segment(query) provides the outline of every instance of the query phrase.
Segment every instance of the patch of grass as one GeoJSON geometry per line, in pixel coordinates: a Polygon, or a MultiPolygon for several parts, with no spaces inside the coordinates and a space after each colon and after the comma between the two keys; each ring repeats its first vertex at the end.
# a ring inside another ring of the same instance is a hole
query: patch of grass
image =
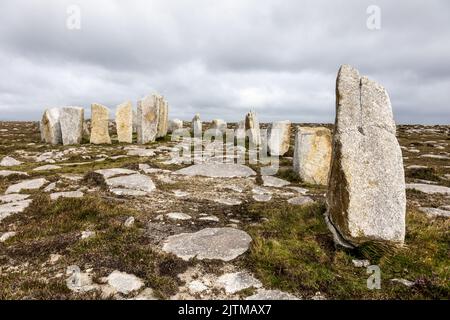
{"type": "Polygon", "coordinates": [[[440,181],[440,179],[436,174],[435,170],[432,168],[416,168],[412,169],[407,169],[406,172],[406,176],[410,178],[426,180],[433,181],[440,181]]]}
{"type": "Polygon", "coordinates": [[[378,243],[368,243],[357,250],[345,250],[334,246],[331,235],[323,219],[325,208],[324,204],[315,204],[308,206],[298,207],[285,204],[270,207],[264,204],[253,204],[248,209],[249,213],[269,219],[265,223],[247,228],[252,237],[253,243],[246,264],[266,286],[288,291],[304,297],[312,296],[318,291],[333,299],[427,299],[446,298],[450,297],[449,277],[450,259],[449,222],[444,219],[429,220],[422,214],[413,211],[408,214],[406,244],[404,248],[397,249],[378,243]],[[369,290],[366,283],[368,276],[365,268],[355,268],[350,260],[354,259],[368,258],[372,264],[376,264],[380,267],[382,275],[381,290],[369,290]],[[403,278],[417,282],[411,289],[389,281],[393,278],[403,278]]]}
{"type": "Polygon", "coordinates": [[[116,226],[90,239],[79,242],[71,248],[69,257],[78,263],[87,263],[97,270],[103,270],[104,277],[110,272],[115,269],[136,275],[145,281],[146,286],[153,288],[158,295],[163,298],[167,298],[177,292],[179,283],[176,275],[185,271],[187,267],[188,263],[169,254],[158,252],[152,248],[147,238],[137,228],[125,229],[119,226],[116,226]]]}

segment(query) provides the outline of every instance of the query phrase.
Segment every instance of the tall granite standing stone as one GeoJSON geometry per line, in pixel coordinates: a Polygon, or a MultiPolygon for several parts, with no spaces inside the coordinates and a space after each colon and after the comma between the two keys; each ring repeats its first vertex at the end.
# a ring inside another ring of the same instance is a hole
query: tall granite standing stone
{"type": "Polygon", "coordinates": [[[405,212],[406,208],[405,183],[402,154],[396,135],[396,128],[393,118],[391,103],[387,92],[382,86],[366,77],[361,77],[356,69],[347,65],[340,67],[337,79],[336,98],[336,116],[330,177],[329,179],[327,201],[328,205],[327,222],[337,241],[344,245],[357,246],[368,241],[382,241],[397,244],[403,244],[405,235],[405,212]]]}
{"type": "Polygon", "coordinates": [[[259,122],[256,113],[257,112],[251,111],[246,115],[245,122],[245,128],[249,139],[249,143],[253,145],[257,146],[261,144],[261,136],[259,122]]]}
{"type": "Polygon", "coordinates": [[[91,130],[90,143],[95,144],[111,144],[111,139],[109,133],[109,109],[103,105],[95,103],[91,105],[91,130]]]}
{"type": "Polygon", "coordinates": [[[332,147],[331,131],[324,127],[299,127],[295,137],[295,144],[293,164],[294,173],[295,171],[303,181],[312,184],[327,185],[330,167],[332,147]]]}
{"type": "Polygon", "coordinates": [[[40,123],[41,139],[44,142],[49,143],[55,145],[62,143],[62,138],[60,120],[60,108],[50,108],[52,109],[47,109],[44,113],[40,123]]]}
{"type": "Polygon", "coordinates": [[[116,126],[118,141],[124,143],[132,143],[133,123],[133,116],[132,103],[128,101],[121,104],[117,106],[116,113],[116,126]]]}
{"type": "Polygon", "coordinates": [[[137,116],[137,139],[138,143],[143,144],[155,141],[158,132],[159,110],[157,101],[159,97],[155,94],[150,95],[152,96],[147,96],[142,99],[138,101],[137,116]]]}
{"type": "Polygon", "coordinates": [[[132,112],[132,123],[133,129],[132,127],[133,133],[137,133],[137,111],[133,109],[132,112]]]}
{"type": "Polygon", "coordinates": [[[60,111],[60,124],[61,128],[62,138],[63,145],[69,145],[80,144],[82,140],[83,131],[84,115],[84,109],[81,107],[63,107],[60,111]]]}
{"type": "Polygon", "coordinates": [[[159,104],[159,112],[158,131],[157,136],[158,138],[166,136],[168,131],[168,111],[169,113],[168,107],[169,109],[168,104],[166,100],[162,97],[160,97],[158,102],[159,104]]]}
{"type": "Polygon", "coordinates": [[[281,121],[273,122],[270,127],[268,134],[268,150],[272,156],[282,156],[288,152],[290,144],[291,122],[287,120],[281,121]]]}
{"type": "Polygon", "coordinates": [[[192,120],[192,131],[196,137],[202,134],[202,124],[199,113],[198,115],[197,113],[192,120]]]}

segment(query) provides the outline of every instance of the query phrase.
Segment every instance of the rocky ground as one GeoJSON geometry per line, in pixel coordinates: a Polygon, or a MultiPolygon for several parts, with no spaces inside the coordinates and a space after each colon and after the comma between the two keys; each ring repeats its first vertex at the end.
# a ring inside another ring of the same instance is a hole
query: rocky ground
{"type": "Polygon", "coordinates": [[[276,176],[263,176],[260,164],[244,166],[230,164],[218,165],[211,159],[192,167],[172,160],[171,154],[176,144],[168,137],[147,145],[126,145],[115,142],[111,145],[52,146],[40,143],[38,124],[29,122],[1,122],[0,127],[0,258],[0,299],[349,299],[433,299],[450,297],[450,126],[398,126],[398,137],[403,150],[408,199],[406,245],[398,250],[371,242],[355,251],[336,248],[323,219],[326,187],[302,183],[292,170],[292,149],[281,161],[281,168],[276,176]],[[381,271],[381,289],[371,291],[367,287],[368,276],[365,266],[378,265],[381,271]]]}

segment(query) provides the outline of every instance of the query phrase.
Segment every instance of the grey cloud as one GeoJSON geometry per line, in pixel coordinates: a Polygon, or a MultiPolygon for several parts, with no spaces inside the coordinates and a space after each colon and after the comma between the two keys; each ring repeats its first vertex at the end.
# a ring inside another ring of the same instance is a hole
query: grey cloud
{"type": "Polygon", "coordinates": [[[336,73],[342,63],[352,64],[365,74],[383,84],[389,90],[397,122],[450,123],[450,50],[448,20],[450,3],[445,0],[420,1],[402,0],[275,1],[238,0],[215,2],[204,0],[176,1],[151,1],[137,0],[129,2],[107,0],[87,1],[4,0],[0,4],[0,17],[2,24],[0,31],[0,63],[3,75],[0,80],[0,119],[38,119],[45,106],[80,105],[88,108],[93,101],[113,107],[126,100],[134,101],[153,91],[164,93],[171,105],[171,116],[188,120],[198,111],[203,119],[224,118],[229,121],[237,121],[252,107],[258,112],[262,121],[289,119],[300,122],[332,122],[334,118],[334,89],[336,73]],[[382,27],[378,32],[366,29],[366,8],[373,3],[381,7],[382,27]],[[70,31],[65,27],[68,5],[80,5],[82,28],[78,31],[70,31]]]}

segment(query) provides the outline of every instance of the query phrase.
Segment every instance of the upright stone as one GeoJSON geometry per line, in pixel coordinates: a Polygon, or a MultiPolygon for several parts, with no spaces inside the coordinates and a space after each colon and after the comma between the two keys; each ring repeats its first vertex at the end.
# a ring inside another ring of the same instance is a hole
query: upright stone
{"type": "Polygon", "coordinates": [[[261,136],[259,122],[256,114],[254,111],[250,111],[246,116],[245,121],[245,126],[246,132],[248,135],[249,140],[250,144],[257,146],[261,144],[261,136]]]}
{"type": "Polygon", "coordinates": [[[116,110],[116,124],[118,140],[119,142],[128,143],[132,143],[133,123],[133,117],[132,102],[126,102],[119,105],[116,110]]]}
{"type": "Polygon", "coordinates": [[[192,120],[192,130],[195,136],[198,136],[202,134],[202,124],[199,113],[198,115],[197,113],[192,120]]]}
{"type": "Polygon", "coordinates": [[[157,137],[164,137],[167,135],[168,129],[168,104],[166,100],[162,97],[160,97],[159,100],[159,113],[158,130],[157,137]]]}
{"type": "Polygon", "coordinates": [[[359,72],[351,66],[345,65],[340,68],[337,79],[336,98],[336,116],[330,177],[329,179],[327,201],[328,205],[327,222],[337,241],[344,245],[358,246],[367,241],[383,241],[402,245],[405,235],[405,212],[406,208],[405,183],[402,154],[396,135],[396,130],[390,100],[387,92],[382,86],[366,77],[360,77],[359,72]]]}
{"type": "Polygon", "coordinates": [[[109,109],[103,105],[95,103],[91,105],[91,130],[90,143],[95,144],[111,144],[111,139],[109,133],[109,109]]]}
{"type": "Polygon", "coordinates": [[[238,122],[237,127],[235,131],[235,135],[238,140],[244,140],[246,135],[245,130],[245,120],[242,120],[238,122]]]}
{"type": "Polygon", "coordinates": [[[289,120],[273,122],[269,128],[268,137],[268,150],[272,156],[283,156],[289,150],[290,142],[291,122],[289,120]]]}
{"type": "Polygon", "coordinates": [[[47,109],[44,113],[40,123],[41,136],[41,140],[48,143],[55,145],[62,143],[62,138],[60,120],[60,108],[50,108],[52,109],[47,109]]]}
{"type": "Polygon", "coordinates": [[[227,124],[224,120],[220,119],[214,119],[212,122],[211,130],[212,129],[217,130],[223,133],[225,133],[227,128],[227,124]]]}
{"type": "Polygon", "coordinates": [[[299,127],[295,137],[295,144],[293,164],[293,168],[294,170],[304,182],[314,184],[327,185],[329,172],[330,168],[332,143],[331,132],[329,129],[322,127],[299,127]]]}
{"type": "Polygon", "coordinates": [[[84,109],[80,107],[63,107],[60,112],[60,122],[62,138],[63,145],[69,145],[80,144],[82,140],[83,129],[84,117],[84,109]]]}
{"type": "Polygon", "coordinates": [[[150,96],[147,96],[142,99],[138,101],[137,116],[137,140],[139,144],[143,144],[155,141],[156,136],[158,132],[158,124],[159,112],[158,105],[157,101],[158,97],[155,93],[150,96]]]}
{"type": "Polygon", "coordinates": [[[133,121],[132,119],[133,127],[133,133],[137,133],[137,114],[136,110],[133,109],[132,112],[132,117],[133,121]]]}
{"type": "Polygon", "coordinates": [[[179,119],[172,119],[174,120],[169,120],[168,131],[168,133],[171,133],[177,130],[182,129],[183,129],[183,121],[179,119]]]}

